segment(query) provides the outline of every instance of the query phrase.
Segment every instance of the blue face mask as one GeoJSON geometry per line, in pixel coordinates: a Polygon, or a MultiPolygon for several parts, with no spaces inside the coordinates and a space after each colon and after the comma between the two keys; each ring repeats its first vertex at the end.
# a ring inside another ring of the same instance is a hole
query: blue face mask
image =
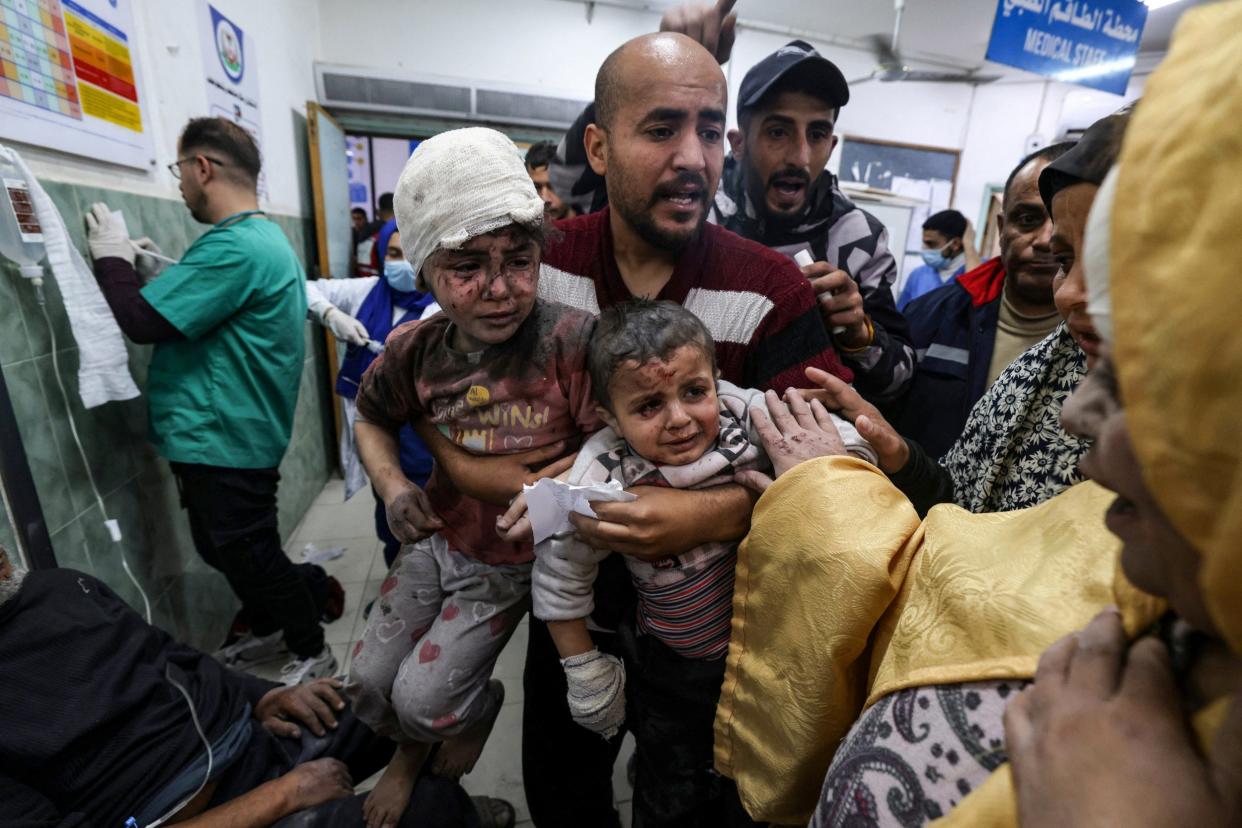
{"type": "Polygon", "coordinates": [[[925,250],[920,251],[924,263],[936,270],[944,270],[952,260],[945,256],[941,250],[925,250]]]}
{"type": "Polygon", "coordinates": [[[385,260],[384,265],[384,276],[391,288],[399,292],[412,292],[416,290],[416,277],[412,266],[407,260],[385,260]]]}

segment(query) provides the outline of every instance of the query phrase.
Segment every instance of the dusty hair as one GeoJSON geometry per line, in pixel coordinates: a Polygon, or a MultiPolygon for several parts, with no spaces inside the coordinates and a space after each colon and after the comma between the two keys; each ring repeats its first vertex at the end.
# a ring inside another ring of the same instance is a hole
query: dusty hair
{"type": "Polygon", "coordinates": [[[601,313],[588,349],[587,366],[595,399],[602,407],[612,410],[608,386],[618,369],[631,362],[641,365],[653,359],[668,360],[678,348],[689,346],[698,348],[710,362],[713,376],[716,372],[715,344],[710,333],[700,319],[682,306],[674,302],[636,299],[610,307],[601,313]]]}

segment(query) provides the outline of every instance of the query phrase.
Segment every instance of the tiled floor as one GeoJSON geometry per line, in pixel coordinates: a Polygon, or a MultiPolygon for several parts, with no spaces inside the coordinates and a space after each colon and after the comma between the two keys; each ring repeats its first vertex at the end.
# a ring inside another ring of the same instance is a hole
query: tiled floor
{"type": "MultiPolygon", "coordinates": [[[[359,638],[366,624],[361,609],[375,597],[386,572],[379,542],[374,535],[373,514],[374,503],[368,491],[359,492],[349,502],[343,502],[343,480],[330,480],[292,536],[286,550],[291,558],[298,562],[308,542],[320,549],[345,547],[344,556],[323,564],[328,573],[342,582],[346,592],[346,605],[342,618],[326,627],[326,638],[336,656],[342,672],[348,671],[353,642],[359,638]]],[[[467,792],[504,798],[515,806],[519,826],[531,825],[523,792],[520,752],[521,736],[522,673],[527,637],[527,620],[523,620],[498,660],[493,676],[505,683],[505,703],[487,745],[473,773],[462,779],[467,792]]],[[[628,736],[613,778],[623,825],[630,825],[630,790],[624,766],[633,750],[632,739],[628,736]]],[[[279,664],[270,670],[278,672],[279,664]]]]}

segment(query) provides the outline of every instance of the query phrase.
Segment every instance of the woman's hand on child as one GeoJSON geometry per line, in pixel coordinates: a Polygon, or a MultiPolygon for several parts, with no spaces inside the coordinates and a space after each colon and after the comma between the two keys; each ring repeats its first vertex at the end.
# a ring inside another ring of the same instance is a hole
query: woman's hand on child
{"type": "Polygon", "coordinates": [[[533,529],[527,513],[526,499],[523,493],[514,498],[507,511],[497,519],[496,529],[499,536],[508,542],[533,542],[533,529]]]}
{"type": "Polygon", "coordinates": [[[773,465],[773,476],[769,476],[757,471],[742,472],[735,476],[735,481],[761,493],[779,476],[802,462],[819,457],[846,454],[844,444],[826,408],[817,399],[808,404],[800,393],[790,388],[783,401],[772,391],[766,391],[765,400],[770,416],[759,406],[752,407],[750,412],[753,424],[773,465]]]}
{"type": "Polygon", "coordinates": [[[909,448],[905,440],[887,421],[875,406],[865,401],[852,386],[827,372],[813,367],[808,367],[805,372],[809,380],[820,387],[822,396],[817,396],[827,409],[854,423],[861,436],[869,442],[876,452],[881,470],[889,474],[899,471],[909,462],[909,448]]]}
{"type": "Polygon", "coordinates": [[[387,519],[391,530],[396,538],[405,543],[414,543],[426,538],[443,528],[444,524],[431,506],[429,499],[423,489],[412,484],[400,490],[385,503],[387,519]]]}

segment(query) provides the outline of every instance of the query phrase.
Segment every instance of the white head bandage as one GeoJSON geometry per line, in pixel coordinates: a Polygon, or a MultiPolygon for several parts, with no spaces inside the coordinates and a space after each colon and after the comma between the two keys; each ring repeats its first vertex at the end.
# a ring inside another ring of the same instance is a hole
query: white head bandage
{"type": "Polygon", "coordinates": [[[522,154],[509,138],[490,128],[472,127],[442,133],[422,142],[407,161],[394,192],[394,209],[403,252],[422,282],[421,270],[427,258],[438,249],[456,249],[472,238],[514,223],[532,228],[542,225],[545,206],[528,174],[522,154]]]}
{"type": "Polygon", "coordinates": [[[1111,218],[1119,167],[1115,165],[1108,173],[1096,195],[1088,216],[1085,233],[1083,262],[1087,294],[1087,311],[1097,331],[1103,340],[1111,343],[1113,339],[1110,291],[1111,277],[1110,251],[1111,237],[1111,218]]]}

